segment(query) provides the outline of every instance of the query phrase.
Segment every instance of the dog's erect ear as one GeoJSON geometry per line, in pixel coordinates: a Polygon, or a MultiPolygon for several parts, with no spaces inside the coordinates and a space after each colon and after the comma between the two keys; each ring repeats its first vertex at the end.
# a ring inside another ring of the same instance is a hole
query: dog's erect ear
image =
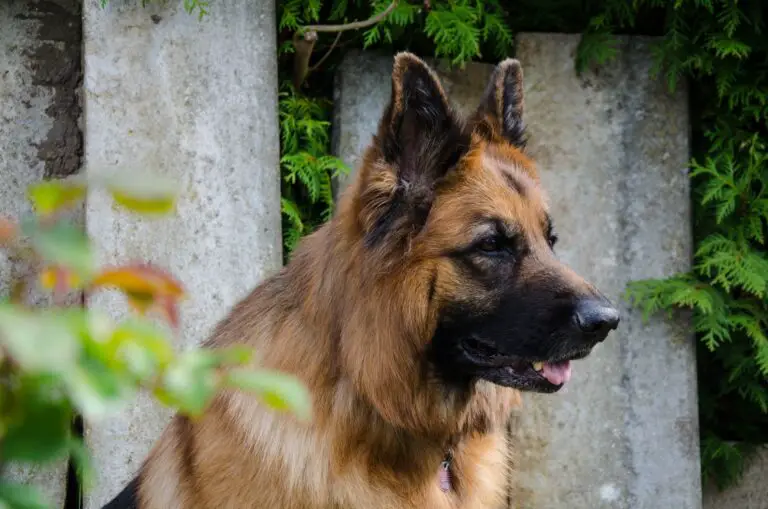
{"type": "Polygon", "coordinates": [[[392,91],[390,101],[385,110],[379,127],[378,140],[383,157],[387,163],[397,168],[399,180],[411,183],[421,180],[435,179],[447,170],[446,163],[450,165],[451,161],[447,161],[445,138],[457,129],[456,120],[443,89],[436,75],[426,63],[411,53],[401,52],[395,56],[391,83],[392,91]]]}
{"type": "Polygon", "coordinates": [[[525,127],[523,119],[524,102],[523,83],[523,72],[519,60],[509,58],[503,61],[497,65],[493,72],[482,96],[480,104],[474,118],[477,123],[476,130],[488,139],[500,138],[522,149],[525,144],[525,127]]]}
{"type": "Polygon", "coordinates": [[[456,164],[469,147],[470,137],[464,132],[463,125],[454,112],[436,75],[426,63],[411,53],[401,52],[395,56],[391,81],[392,91],[390,101],[383,113],[374,142],[379,162],[383,163],[368,173],[363,187],[364,223],[369,227],[368,244],[374,244],[388,232],[408,224],[409,230],[418,229],[426,218],[434,199],[436,183],[456,164]]]}

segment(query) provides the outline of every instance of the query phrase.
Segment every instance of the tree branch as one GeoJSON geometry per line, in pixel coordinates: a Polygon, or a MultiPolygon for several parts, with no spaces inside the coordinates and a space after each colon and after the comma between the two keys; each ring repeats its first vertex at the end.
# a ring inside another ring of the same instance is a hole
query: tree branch
{"type": "Polygon", "coordinates": [[[294,87],[298,89],[303,83],[309,73],[317,69],[330,54],[340,39],[342,31],[357,30],[369,27],[384,20],[398,5],[399,0],[392,0],[389,6],[383,11],[366,20],[337,25],[309,25],[301,28],[294,34],[293,41],[295,51],[293,81],[294,87]],[[318,33],[334,33],[338,31],[338,35],[326,54],[315,65],[310,68],[309,64],[314,46],[318,38],[318,33]]]}
{"type": "Polygon", "coordinates": [[[322,64],[330,55],[338,43],[340,39],[343,32],[338,32],[338,33],[334,41],[326,53],[309,69],[307,75],[318,69],[322,64]]]}
{"type": "Polygon", "coordinates": [[[351,30],[356,30],[369,27],[383,20],[397,7],[399,0],[393,0],[389,6],[382,12],[366,20],[353,22],[339,25],[310,25],[302,28],[305,30],[319,32],[341,32],[351,30]]]}
{"type": "Polygon", "coordinates": [[[318,37],[317,32],[309,31],[300,36],[297,32],[293,39],[293,43],[295,50],[293,77],[293,82],[294,88],[299,89],[307,76],[309,67],[309,63],[313,49],[318,37]]]}

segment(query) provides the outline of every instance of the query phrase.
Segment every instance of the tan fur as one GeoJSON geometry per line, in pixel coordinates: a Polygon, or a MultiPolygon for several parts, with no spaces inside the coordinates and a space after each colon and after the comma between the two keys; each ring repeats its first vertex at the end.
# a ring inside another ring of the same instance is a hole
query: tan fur
{"type": "MultiPolygon", "coordinates": [[[[532,162],[521,151],[502,139],[495,124],[498,116],[484,112],[485,133],[472,134],[471,148],[456,170],[441,183],[425,226],[407,237],[407,249],[394,270],[389,245],[367,249],[362,241],[395,191],[397,179],[374,142],[366,152],[358,176],[342,196],[333,219],[303,240],[288,266],[256,288],[216,327],[206,345],[213,347],[242,343],[255,348],[261,366],[297,374],[312,393],[313,419],[308,424],[261,406],[253,396],[228,391],[219,395],[203,417],[193,422],[177,415],[154,447],[138,477],[140,509],[289,509],[483,509],[503,507],[506,498],[508,467],[505,423],[512,408],[520,404],[519,392],[480,380],[468,398],[443,391],[419,361],[434,330],[441,303],[458,298],[487,299],[441,255],[471,239],[477,216],[491,212],[514,221],[536,245],[543,245],[546,202],[532,162]],[[453,491],[444,494],[438,486],[438,469],[448,449],[453,449],[453,491]],[[434,277],[434,299],[425,299],[434,277]]],[[[395,59],[393,108],[404,107],[396,89],[407,66],[419,60],[403,53],[395,59]]],[[[499,90],[495,96],[500,111],[502,98],[499,90]]]]}

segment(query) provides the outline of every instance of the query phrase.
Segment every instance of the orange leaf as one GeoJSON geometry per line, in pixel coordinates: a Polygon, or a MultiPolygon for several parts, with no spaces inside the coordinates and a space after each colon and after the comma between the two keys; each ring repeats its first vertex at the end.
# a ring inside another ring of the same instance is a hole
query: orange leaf
{"type": "Polygon", "coordinates": [[[151,293],[131,291],[129,290],[124,290],[130,306],[137,312],[142,315],[146,314],[153,306],[156,300],[156,299],[151,293]]]}
{"type": "Polygon", "coordinates": [[[150,264],[138,263],[104,270],[92,280],[91,285],[95,287],[104,286],[111,286],[116,287],[124,291],[139,294],[144,293],[154,295],[165,295],[178,298],[182,298],[184,294],[181,284],[167,272],[150,264]]]}
{"type": "Polygon", "coordinates": [[[178,301],[184,298],[185,294],[181,284],[167,272],[157,267],[147,264],[140,263],[105,270],[98,274],[91,283],[91,287],[116,287],[125,294],[132,308],[142,315],[157,308],[174,327],[178,326],[178,301]]]}
{"type": "Polygon", "coordinates": [[[51,266],[45,268],[40,275],[40,281],[44,288],[53,290],[54,295],[60,295],[65,294],[68,290],[76,288],[81,282],[80,278],[72,271],[59,266],[51,266]]]}
{"type": "Polygon", "coordinates": [[[178,300],[166,297],[165,297],[157,300],[157,307],[174,329],[179,327],[179,319],[178,300]]]}
{"type": "Polygon", "coordinates": [[[7,218],[0,217],[0,246],[8,244],[17,234],[17,227],[15,223],[11,220],[7,218]]]}

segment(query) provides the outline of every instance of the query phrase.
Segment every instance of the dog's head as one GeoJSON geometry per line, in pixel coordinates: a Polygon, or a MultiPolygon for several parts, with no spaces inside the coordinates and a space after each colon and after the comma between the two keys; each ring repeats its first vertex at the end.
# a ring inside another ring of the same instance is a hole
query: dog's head
{"type": "Polygon", "coordinates": [[[392,95],[354,181],[341,200],[336,221],[334,251],[326,255],[335,268],[324,271],[324,282],[342,281],[344,298],[333,305],[340,333],[339,352],[342,366],[357,390],[373,404],[381,416],[394,424],[434,435],[484,429],[502,424],[517,396],[506,388],[547,393],[558,391],[570,379],[570,361],[583,358],[619,324],[619,313],[596,288],[557,259],[555,227],[534,164],[524,152],[523,92],[521,64],[510,58],[496,66],[474,113],[465,119],[453,110],[435,73],[421,60],[407,52],[396,55],[392,77],[392,95]]]}
{"type": "Polygon", "coordinates": [[[555,251],[557,237],[544,193],[531,160],[524,154],[523,79],[520,63],[510,58],[497,65],[474,114],[465,121],[451,107],[437,76],[423,61],[407,52],[396,55],[392,77],[392,94],[356,185],[356,216],[366,251],[380,254],[370,272],[397,273],[408,289],[405,315],[428,324],[420,329],[428,332],[415,347],[447,385],[465,386],[480,378],[505,387],[549,393],[559,390],[570,377],[570,361],[587,356],[619,324],[619,313],[597,289],[558,260],[555,251]]]}

